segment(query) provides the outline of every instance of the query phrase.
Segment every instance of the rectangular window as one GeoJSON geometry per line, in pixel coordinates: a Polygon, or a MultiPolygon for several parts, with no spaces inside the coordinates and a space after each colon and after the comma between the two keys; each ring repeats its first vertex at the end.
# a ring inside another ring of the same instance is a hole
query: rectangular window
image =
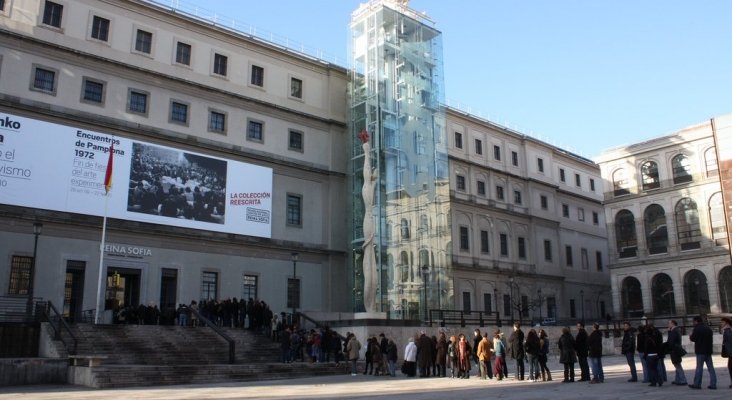
{"type": "Polygon", "coordinates": [[[258,276],[254,275],[243,274],[242,281],[242,293],[241,300],[252,299],[258,299],[258,276]]]}
{"type": "Polygon", "coordinates": [[[262,87],[263,87],[264,75],[264,68],[256,65],[252,65],[251,70],[250,84],[255,86],[262,87]]]}
{"type": "Polygon", "coordinates": [[[302,97],[303,83],[301,79],[293,78],[291,78],[290,92],[290,96],[296,98],[301,99],[302,97]]]}
{"type": "Polygon", "coordinates": [[[192,49],[191,45],[186,43],[178,42],[176,46],[176,63],[189,66],[191,61],[191,57],[192,49]]]}
{"type": "Polygon", "coordinates": [[[287,308],[294,309],[300,308],[300,279],[292,278],[288,278],[287,283],[287,308]]]}
{"type": "Polygon", "coordinates": [[[566,204],[562,204],[562,213],[563,217],[568,218],[569,218],[569,206],[566,204]]]}
{"type": "Polygon", "coordinates": [[[454,134],[455,146],[456,148],[461,149],[463,148],[462,135],[462,133],[456,132],[454,134]]]}
{"type": "Polygon", "coordinates": [[[512,164],[513,166],[517,166],[519,165],[518,158],[518,154],[516,151],[512,151],[512,164]]]}
{"type": "Polygon", "coordinates": [[[28,295],[29,285],[30,271],[33,261],[33,257],[21,256],[12,256],[8,293],[10,295],[28,295]]]}
{"type": "Polygon", "coordinates": [[[562,182],[566,182],[565,171],[563,168],[560,168],[559,171],[560,181],[562,182]]]}
{"type": "Polygon", "coordinates": [[[584,209],[582,208],[578,208],[578,219],[579,221],[583,221],[585,220],[584,209]]]}
{"type": "Polygon", "coordinates": [[[218,273],[209,271],[203,271],[202,275],[201,288],[201,300],[216,300],[218,297],[217,293],[218,279],[218,273]]]}
{"type": "Polygon", "coordinates": [[[83,94],[82,99],[87,102],[95,103],[100,104],[104,101],[104,85],[102,82],[90,80],[84,77],[83,82],[83,94]]]}
{"type": "Polygon", "coordinates": [[[43,24],[59,28],[61,27],[62,16],[63,10],[63,5],[46,0],[45,4],[43,18],[42,20],[43,24]]]}
{"type": "Polygon", "coordinates": [[[521,259],[526,259],[526,247],[525,238],[523,237],[518,237],[518,258],[521,259]]]}
{"type": "Polygon", "coordinates": [[[522,317],[527,318],[529,315],[529,303],[528,296],[522,294],[521,298],[521,302],[520,306],[521,312],[522,317]]]}
{"type": "Polygon", "coordinates": [[[569,267],[573,266],[573,256],[572,247],[570,246],[565,246],[565,252],[566,266],[570,266],[569,267]]]}
{"type": "Polygon", "coordinates": [[[548,200],[546,196],[545,195],[541,195],[540,198],[540,205],[542,209],[548,209],[548,200]]]}
{"type": "Polygon", "coordinates": [[[478,155],[482,155],[482,141],[478,139],[475,139],[475,153],[478,155]]]}
{"type": "Polygon", "coordinates": [[[498,145],[494,145],[493,149],[494,153],[494,159],[498,161],[502,160],[501,159],[501,150],[499,146],[498,145]]]}
{"type": "Polygon", "coordinates": [[[56,72],[52,70],[39,67],[35,67],[33,86],[33,89],[49,93],[55,93],[55,80],[56,72]]]}
{"type": "Polygon", "coordinates": [[[214,111],[210,111],[209,118],[209,125],[208,130],[212,132],[221,133],[226,133],[226,114],[220,112],[214,111]]]}
{"type": "Polygon", "coordinates": [[[457,175],[456,178],[456,189],[459,191],[465,191],[466,186],[465,183],[465,177],[461,175],[457,175]]]}
{"type": "Polygon", "coordinates": [[[514,203],[518,205],[521,205],[522,203],[522,195],[521,191],[515,190],[514,193],[514,203]]]}
{"type": "Polygon", "coordinates": [[[152,39],[153,33],[138,29],[136,35],[135,50],[147,54],[151,54],[152,48],[152,39]]]}
{"type": "Polygon", "coordinates": [[[463,310],[466,314],[471,312],[471,299],[470,292],[462,292],[463,304],[463,310]]]}
{"type": "Polygon", "coordinates": [[[587,269],[589,268],[588,251],[586,248],[582,248],[581,251],[581,257],[582,269],[588,270],[587,269]]]}
{"type": "Polygon", "coordinates": [[[129,94],[129,98],[128,111],[136,113],[147,114],[148,94],[140,91],[130,90],[129,94]]]}
{"type": "Polygon", "coordinates": [[[295,130],[289,130],[288,149],[303,152],[303,132],[295,130]]]}
{"type": "Polygon", "coordinates": [[[504,200],[504,190],[503,186],[497,185],[496,188],[496,198],[499,200],[504,200]]]}
{"type": "Polygon", "coordinates": [[[500,239],[500,255],[503,256],[507,257],[509,255],[508,248],[508,242],[507,235],[502,233],[499,237],[500,239]]]}
{"type": "Polygon", "coordinates": [[[485,292],[483,296],[484,302],[484,310],[482,311],[489,313],[493,313],[493,311],[492,298],[490,294],[486,293],[485,292]]]}
{"type": "Polygon", "coordinates": [[[485,186],[485,182],[483,181],[477,181],[477,191],[479,195],[485,196],[486,192],[485,186]]]}
{"type": "Polygon", "coordinates": [[[590,189],[590,190],[594,192],[595,190],[595,180],[591,178],[589,179],[590,189]]]}
{"type": "Polygon", "coordinates": [[[554,297],[548,297],[546,298],[547,308],[547,317],[550,318],[555,318],[556,320],[556,298],[554,297]]]}
{"type": "Polygon", "coordinates": [[[489,253],[490,248],[489,243],[489,232],[482,229],[480,233],[481,237],[481,252],[484,253],[489,253]]]}
{"type": "Polygon", "coordinates": [[[171,102],[170,118],[171,122],[174,122],[183,124],[187,124],[188,120],[188,106],[187,104],[174,101],[171,102]]]}
{"type": "Polygon", "coordinates": [[[0,11],[5,11],[5,0],[0,0],[0,11]]]}
{"type": "Polygon", "coordinates": [[[469,234],[468,227],[464,226],[459,227],[460,239],[460,249],[463,250],[469,250],[469,234]]]}
{"type": "Polygon", "coordinates": [[[263,141],[263,123],[256,121],[252,121],[248,121],[247,134],[247,139],[250,140],[261,142],[263,141]]]}
{"type": "Polygon", "coordinates": [[[572,318],[576,318],[576,310],[575,301],[574,299],[570,299],[570,317],[572,318]]]}
{"type": "Polygon", "coordinates": [[[598,225],[599,223],[599,215],[598,213],[593,211],[592,214],[592,220],[594,225],[598,225]]]}
{"type": "Polygon", "coordinates": [[[537,166],[538,172],[543,173],[544,171],[544,162],[542,158],[538,158],[537,161],[537,166]]]}
{"type": "Polygon", "coordinates": [[[552,252],[551,241],[549,240],[544,240],[544,257],[546,261],[552,261],[552,252]]]}
{"type": "Polygon", "coordinates": [[[289,226],[295,226],[299,227],[302,226],[302,196],[293,194],[287,194],[286,224],[289,226]]]}
{"type": "Polygon", "coordinates": [[[110,24],[110,20],[97,16],[93,16],[92,26],[91,37],[98,40],[103,41],[108,41],[109,28],[110,24]]]}
{"type": "Polygon", "coordinates": [[[507,320],[512,313],[511,301],[511,298],[509,294],[504,294],[503,297],[503,315],[504,315],[507,320]]]}
{"type": "Polygon", "coordinates": [[[213,73],[217,75],[223,76],[227,76],[228,61],[228,57],[221,54],[215,53],[214,58],[213,73]]]}
{"type": "Polygon", "coordinates": [[[602,271],[603,269],[603,261],[602,252],[598,251],[596,251],[596,263],[597,271],[602,271]]]}
{"type": "Polygon", "coordinates": [[[579,174],[575,174],[575,182],[577,187],[581,187],[581,178],[579,174]]]}

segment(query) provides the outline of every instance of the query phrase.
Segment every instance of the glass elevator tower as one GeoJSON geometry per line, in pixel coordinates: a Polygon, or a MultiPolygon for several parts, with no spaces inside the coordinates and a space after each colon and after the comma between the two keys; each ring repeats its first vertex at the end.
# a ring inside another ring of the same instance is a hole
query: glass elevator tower
{"type": "Polygon", "coordinates": [[[350,52],[352,63],[349,92],[349,140],[351,204],[350,224],[351,240],[351,273],[354,311],[382,311],[390,319],[428,319],[428,310],[451,308],[454,302],[451,268],[451,239],[449,197],[449,180],[443,86],[441,34],[427,17],[407,7],[404,0],[371,0],[353,13],[350,25],[350,52]],[[370,247],[364,248],[364,218],[368,213],[362,191],[364,187],[364,157],[368,157],[375,179],[372,213],[374,220],[373,250],[375,254],[375,266],[364,272],[364,254],[370,247]],[[366,130],[371,151],[365,155],[361,139],[366,130]],[[365,297],[375,298],[370,309],[364,302],[365,297]],[[375,296],[364,296],[364,288],[376,291],[375,296]],[[373,286],[363,282],[375,276],[373,286]]]}

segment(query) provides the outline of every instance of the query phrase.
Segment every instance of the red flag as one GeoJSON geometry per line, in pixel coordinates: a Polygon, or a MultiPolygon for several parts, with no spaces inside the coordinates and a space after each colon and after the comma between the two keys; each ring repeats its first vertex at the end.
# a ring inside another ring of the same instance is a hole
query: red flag
{"type": "Polygon", "coordinates": [[[113,142],[109,149],[109,154],[108,163],[106,169],[104,184],[105,188],[105,194],[111,190],[112,186],[112,182],[113,160],[113,155],[114,153],[113,142]]]}

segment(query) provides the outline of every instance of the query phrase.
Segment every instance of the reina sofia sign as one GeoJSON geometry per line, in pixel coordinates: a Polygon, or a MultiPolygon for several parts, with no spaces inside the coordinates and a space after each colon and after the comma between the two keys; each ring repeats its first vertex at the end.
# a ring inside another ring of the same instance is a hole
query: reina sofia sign
{"type": "Polygon", "coordinates": [[[106,244],[104,251],[109,255],[125,257],[136,257],[153,256],[150,248],[141,247],[137,246],[131,246],[115,244],[106,244]]]}

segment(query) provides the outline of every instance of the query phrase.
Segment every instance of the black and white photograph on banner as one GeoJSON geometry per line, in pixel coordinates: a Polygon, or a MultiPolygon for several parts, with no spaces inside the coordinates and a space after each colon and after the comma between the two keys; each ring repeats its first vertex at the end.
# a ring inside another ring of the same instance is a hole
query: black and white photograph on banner
{"type": "Polygon", "coordinates": [[[225,224],[227,161],[188,153],[171,149],[134,142],[133,146],[127,206],[127,211],[174,218],[221,224],[225,224]]]}

